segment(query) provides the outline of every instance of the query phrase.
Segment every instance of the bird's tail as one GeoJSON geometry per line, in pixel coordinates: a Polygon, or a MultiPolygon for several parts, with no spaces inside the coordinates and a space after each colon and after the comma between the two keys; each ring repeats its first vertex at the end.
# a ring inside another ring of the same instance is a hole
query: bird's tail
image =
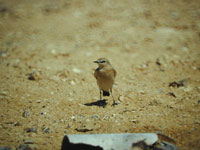
{"type": "Polygon", "coordinates": [[[110,96],[110,93],[107,91],[103,91],[103,96],[110,96]]]}

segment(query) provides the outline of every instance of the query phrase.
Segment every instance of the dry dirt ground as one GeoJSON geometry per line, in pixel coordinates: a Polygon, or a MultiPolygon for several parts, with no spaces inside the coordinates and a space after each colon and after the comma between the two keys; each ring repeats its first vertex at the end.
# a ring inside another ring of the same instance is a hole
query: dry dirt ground
{"type": "Polygon", "coordinates": [[[64,133],[65,134],[108,133],[127,133],[150,132],[161,133],[174,139],[181,150],[192,149],[197,150],[200,146],[200,43],[200,0],[122,0],[88,0],[84,1],[80,0],[43,0],[0,0],[0,146],[8,146],[15,148],[24,143],[29,143],[32,149],[59,150],[64,133]],[[108,97],[106,107],[83,105],[87,103],[97,102],[99,96],[99,92],[93,72],[97,66],[92,62],[101,57],[107,57],[118,72],[113,90],[114,96],[119,104],[112,108],[112,98],[108,97]]]}

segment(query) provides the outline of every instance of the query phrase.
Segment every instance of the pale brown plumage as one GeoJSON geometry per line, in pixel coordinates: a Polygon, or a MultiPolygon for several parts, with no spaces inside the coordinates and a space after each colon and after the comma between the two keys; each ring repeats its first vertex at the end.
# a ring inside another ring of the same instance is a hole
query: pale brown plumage
{"type": "Polygon", "coordinates": [[[101,98],[102,93],[101,93],[103,90],[103,96],[109,96],[111,92],[111,94],[113,99],[113,105],[115,105],[116,104],[114,100],[114,98],[112,94],[112,88],[115,81],[115,78],[117,73],[115,69],[113,68],[108,59],[104,58],[99,58],[97,61],[93,61],[99,65],[97,69],[95,70],[94,75],[97,81],[98,87],[99,85],[100,93],[100,100],[102,97],[101,98]]]}

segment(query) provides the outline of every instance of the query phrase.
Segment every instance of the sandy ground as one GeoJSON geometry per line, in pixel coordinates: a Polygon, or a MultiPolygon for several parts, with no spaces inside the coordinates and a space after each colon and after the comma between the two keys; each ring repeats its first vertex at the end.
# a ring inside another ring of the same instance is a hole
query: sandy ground
{"type": "Polygon", "coordinates": [[[174,139],[181,150],[191,149],[196,150],[200,147],[200,39],[200,0],[181,0],[177,1],[167,0],[107,0],[103,1],[97,0],[79,0],[61,1],[48,0],[44,1],[38,0],[0,0],[0,134],[0,146],[8,146],[15,148],[24,143],[29,143],[32,149],[40,149],[47,150],[60,149],[62,139],[64,134],[109,133],[127,133],[150,132],[161,133],[174,139]],[[93,72],[97,66],[92,62],[101,57],[108,58],[118,73],[113,90],[114,96],[119,104],[112,108],[112,97],[106,97],[107,106],[103,107],[83,105],[87,103],[97,102],[99,96],[99,92],[93,72]]]}

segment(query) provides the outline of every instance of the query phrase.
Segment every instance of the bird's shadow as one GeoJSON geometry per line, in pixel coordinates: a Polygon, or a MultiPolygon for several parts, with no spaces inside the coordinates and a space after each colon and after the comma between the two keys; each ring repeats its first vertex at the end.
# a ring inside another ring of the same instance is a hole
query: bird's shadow
{"type": "Polygon", "coordinates": [[[83,105],[90,106],[96,106],[103,107],[104,108],[107,104],[106,99],[102,99],[104,100],[97,100],[96,102],[86,103],[83,105]]]}

